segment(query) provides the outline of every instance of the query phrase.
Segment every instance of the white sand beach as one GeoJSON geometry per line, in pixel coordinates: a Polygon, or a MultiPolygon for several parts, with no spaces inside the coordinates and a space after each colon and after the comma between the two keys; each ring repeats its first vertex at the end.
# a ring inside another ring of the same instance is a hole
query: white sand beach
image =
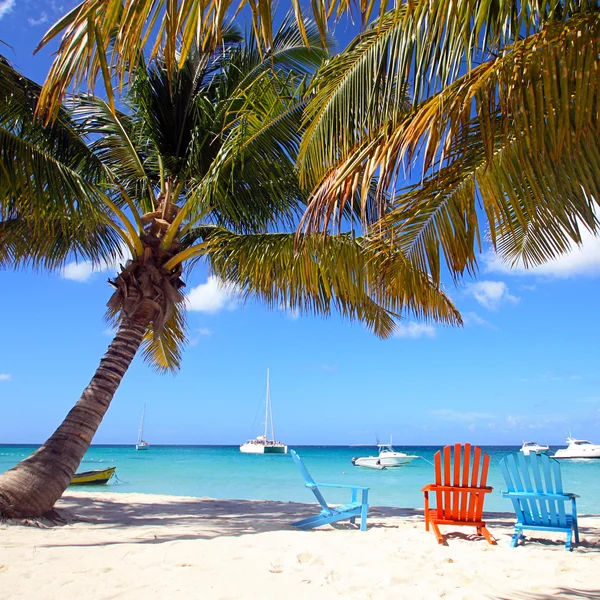
{"type": "Polygon", "coordinates": [[[362,532],[345,523],[306,532],[294,529],[288,524],[317,510],[307,504],[133,494],[68,492],[57,506],[67,523],[45,527],[0,523],[0,599],[202,599],[207,600],[263,599],[436,599],[563,599],[600,598],[600,515],[579,517],[582,542],[572,553],[564,552],[564,535],[531,534],[524,547],[509,549],[513,518],[510,514],[487,514],[488,525],[499,544],[491,547],[468,527],[449,537],[447,546],[437,545],[434,535],[424,530],[422,510],[373,507],[370,511],[368,531],[362,532]]]}

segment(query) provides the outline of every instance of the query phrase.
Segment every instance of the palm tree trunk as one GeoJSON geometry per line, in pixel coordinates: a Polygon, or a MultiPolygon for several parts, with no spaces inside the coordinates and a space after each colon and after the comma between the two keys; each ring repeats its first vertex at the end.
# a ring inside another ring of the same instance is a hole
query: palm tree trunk
{"type": "Polygon", "coordinates": [[[93,378],[63,422],[45,444],[16,466],[0,476],[0,516],[11,518],[38,517],[51,510],[68,486],[92,440],[124,375],[141,345],[148,324],[125,319],[121,324],[115,337],[102,360],[93,378]]]}

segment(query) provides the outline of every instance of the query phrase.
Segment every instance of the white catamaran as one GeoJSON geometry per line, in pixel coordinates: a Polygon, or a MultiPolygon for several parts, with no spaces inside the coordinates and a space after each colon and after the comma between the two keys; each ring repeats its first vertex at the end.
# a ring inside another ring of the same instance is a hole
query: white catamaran
{"type": "Polygon", "coordinates": [[[136,446],[136,450],[148,450],[149,446],[147,442],[143,440],[143,432],[145,416],[146,409],[146,405],[144,403],[141,419],[136,446]]]}
{"type": "Polygon", "coordinates": [[[282,442],[275,440],[274,431],[272,410],[270,396],[270,389],[269,370],[267,370],[267,383],[266,392],[265,413],[264,434],[254,439],[248,441],[240,446],[241,453],[266,454],[286,454],[289,448],[282,442]],[[268,430],[268,425],[270,421],[271,439],[267,438],[268,430]]]}

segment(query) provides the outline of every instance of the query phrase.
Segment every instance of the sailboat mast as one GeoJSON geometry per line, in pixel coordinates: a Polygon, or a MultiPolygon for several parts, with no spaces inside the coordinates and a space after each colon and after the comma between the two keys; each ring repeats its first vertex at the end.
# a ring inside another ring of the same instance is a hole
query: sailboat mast
{"type": "Polygon", "coordinates": [[[138,445],[141,443],[143,434],[144,419],[145,417],[146,404],[144,404],[140,423],[140,427],[138,433],[138,442],[137,440],[138,445]]]}
{"type": "Polygon", "coordinates": [[[272,408],[272,404],[269,400],[269,411],[270,415],[271,431],[272,439],[273,443],[275,441],[274,428],[273,421],[272,408]]]}
{"type": "Polygon", "coordinates": [[[267,370],[267,374],[266,395],[265,409],[264,434],[264,439],[267,440],[267,436],[268,418],[269,414],[270,394],[269,368],[267,370]]]}

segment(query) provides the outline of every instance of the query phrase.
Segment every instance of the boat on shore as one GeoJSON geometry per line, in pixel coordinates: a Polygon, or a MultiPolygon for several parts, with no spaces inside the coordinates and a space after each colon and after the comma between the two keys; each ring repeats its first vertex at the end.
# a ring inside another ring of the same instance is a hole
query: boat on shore
{"type": "Polygon", "coordinates": [[[362,467],[377,468],[397,467],[407,465],[419,457],[417,456],[395,451],[392,445],[392,441],[390,438],[390,444],[384,444],[378,443],[377,446],[379,450],[378,456],[373,456],[352,458],[353,465],[362,467]]]}
{"type": "Polygon", "coordinates": [[[553,456],[553,458],[562,459],[600,459],[600,444],[594,444],[587,440],[579,439],[568,437],[567,440],[568,447],[557,450],[553,456]]]}
{"type": "Polygon", "coordinates": [[[533,442],[529,441],[529,442],[524,441],[522,446],[520,450],[525,456],[532,454],[547,454],[549,451],[549,446],[545,446],[537,444],[537,442],[533,442]]]}
{"type": "Polygon", "coordinates": [[[89,485],[106,484],[111,479],[115,472],[116,467],[110,467],[105,469],[88,471],[75,474],[71,480],[70,485],[89,485]]]}
{"type": "Polygon", "coordinates": [[[266,391],[265,410],[264,433],[253,439],[249,440],[240,446],[240,452],[252,454],[287,454],[289,448],[284,443],[275,439],[270,391],[270,372],[267,368],[267,382],[266,391]],[[271,436],[269,440],[268,436],[268,426],[270,422],[271,436]]]}
{"type": "Polygon", "coordinates": [[[140,424],[136,446],[136,450],[148,450],[149,445],[143,438],[143,434],[144,424],[145,418],[146,406],[144,403],[140,424]]]}

